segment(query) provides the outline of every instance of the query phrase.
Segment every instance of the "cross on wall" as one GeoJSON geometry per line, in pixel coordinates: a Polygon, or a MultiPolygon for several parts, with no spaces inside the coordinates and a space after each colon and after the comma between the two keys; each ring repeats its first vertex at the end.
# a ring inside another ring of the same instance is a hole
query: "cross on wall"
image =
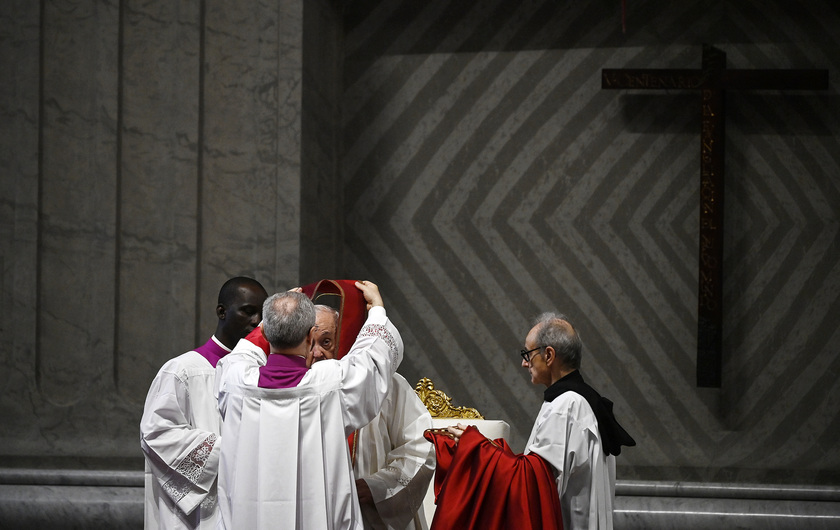
{"type": "Polygon", "coordinates": [[[602,89],[683,90],[700,90],[701,119],[700,152],[700,225],[699,232],[697,386],[720,388],[722,376],[722,315],[724,186],[725,96],[726,90],[823,90],[828,88],[828,71],[824,69],[727,69],[725,52],[704,44],[701,69],[602,69],[602,89]]]}

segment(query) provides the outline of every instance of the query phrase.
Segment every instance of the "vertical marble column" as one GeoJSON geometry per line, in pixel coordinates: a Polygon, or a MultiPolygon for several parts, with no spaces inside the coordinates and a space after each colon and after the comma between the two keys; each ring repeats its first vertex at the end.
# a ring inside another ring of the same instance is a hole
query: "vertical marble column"
{"type": "Polygon", "coordinates": [[[51,457],[68,458],[126,454],[123,442],[136,440],[136,434],[123,427],[135,423],[131,410],[115,397],[114,364],[116,195],[119,10],[115,2],[89,0],[74,2],[56,0],[39,3],[13,2],[3,4],[1,31],[10,35],[1,39],[9,53],[9,69],[3,83],[8,120],[4,117],[3,152],[8,154],[8,179],[4,179],[4,223],[10,239],[4,238],[3,288],[10,284],[8,331],[4,345],[3,374],[8,374],[0,402],[3,420],[0,442],[4,464],[14,466],[16,459],[49,466],[51,457]]]}
{"type": "Polygon", "coordinates": [[[277,216],[275,220],[276,232],[274,243],[275,247],[275,265],[272,274],[277,280],[277,289],[300,284],[301,265],[300,261],[301,235],[300,217],[303,206],[301,199],[301,184],[305,177],[301,174],[302,102],[303,80],[304,0],[279,0],[278,22],[279,54],[277,62],[278,82],[277,90],[278,110],[278,123],[276,139],[277,151],[277,192],[274,205],[277,216]]]}
{"type": "Polygon", "coordinates": [[[39,174],[38,133],[39,111],[39,44],[40,8],[38,3],[25,0],[11,0],[0,3],[0,63],[4,66],[0,79],[0,166],[3,172],[0,182],[0,295],[8,312],[0,325],[5,342],[0,349],[0,411],[4,420],[3,431],[13,435],[32,428],[17,411],[22,409],[17,400],[34,388],[36,328],[36,284],[39,174]]]}
{"type": "Polygon", "coordinates": [[[301,188],[301,279],[304,284],[324,278],[344,277],[342,260],[343,228],[342,186],[339,168],[341,118],[343,21],[337,8],[328,0],[311,0],[306,3],[304,15],[303,105],[301,188]]]}
{"type": "MultiPolygon", "coordinates": [[[[141,407],[151,379],[166,360],[194,347],[197,277],[197,244],[200,36],[200,0],[125,0],[122,24],[121,146],[118,249],[119,257],[117,352],[117,379],[120,392],[141,407]]],[[[213,330],[202,330],[206,336],[213,330]]]]}
{"type": "MultiPolygon", "coordinates": [[[[200,308],[214,306],[220,284],[230,276],[242,274],[255,277],[270,291],[292,287],[298,282],[299,257],[301,56],[303,2],[299,0],[262,1],[256,0],[207,0],[204,35],[205,55],[203,86],[203,146],[201,171],[200,238],[200,308]]],[[[213,316],[202,317],[201,327],[208,328],[213,324],[213,316]]]]}
{"type": "Polygon", "coordinates": [[[93,390],[106,388],[111,384],[114,363],[115,257],[117,134],[117,92],[118,8],[116,2],[104,0],[48,0],[43,5],[42,122],[41,144],[40,241],[38,271],[38,312],[37,379],[42,397],[55,406],[73,406],[93,390]]]}

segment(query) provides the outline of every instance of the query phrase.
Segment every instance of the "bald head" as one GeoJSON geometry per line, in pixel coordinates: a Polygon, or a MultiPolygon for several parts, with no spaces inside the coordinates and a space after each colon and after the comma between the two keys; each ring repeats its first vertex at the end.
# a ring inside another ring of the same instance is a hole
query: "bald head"
{"type": "Polygon", "coordinates": [[[535,340],[537,345],[543,347],[551,346],[556,352],[558,361],[568,370],[576,370],[580,368],[582,351],[582,343],[576,331],[565,315],[549,312],[539,315],[534,322],[534,327],[536,331],[535,340]]]}
{"type": "Polygon", "coordinates": [[[274,294],[266,300],[263,306],[263,333],[266,339],[272,347],[272,351],[276,349],[288,349],[300,345],[307,337],[310,331],[315,324],[315,306],[307,296],[298,292],[288,291],[274,294]]]}

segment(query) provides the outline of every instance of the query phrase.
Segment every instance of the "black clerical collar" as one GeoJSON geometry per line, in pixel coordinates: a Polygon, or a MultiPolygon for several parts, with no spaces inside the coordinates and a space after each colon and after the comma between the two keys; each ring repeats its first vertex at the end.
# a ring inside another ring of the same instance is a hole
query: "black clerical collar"
{"type": "Polygon", "coordinates": [[[613,410],[613,402],[603,397],[585,382],[579,370],[574,370],[551,385],[544,391],[544,398],[546,402],[551,402],[565,392],[572,391],[582,396],[588,403],[596,416],[603,449],[608,455],[619,455],[621,451],[621,446],[635,446],[636,442],[621,426],[614,417],[613,410]]]}
{"type": "Polygon", "coordinates": [[[574,388],[580,384],[586,384],[579,370],[574,370],[555,382],[544,391],[544,401],[551,402],[560,395],[567,391],[571,390],[574,391],[574,388]]]}

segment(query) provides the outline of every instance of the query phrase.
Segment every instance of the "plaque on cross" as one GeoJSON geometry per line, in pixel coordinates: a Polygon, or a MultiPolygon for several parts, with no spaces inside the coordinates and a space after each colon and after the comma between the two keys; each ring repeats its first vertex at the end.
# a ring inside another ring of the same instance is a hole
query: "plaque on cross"
{"type": "Polygon", "coordinates": [[[699,90],[701,115],[700,148],[700,205],[698,295],[697,386],[702,387],[721,387],[722,374],[722,325],[723,241],[725,98],[725,90],[822,90],[828,88],[828,71],[824,69],[750,70],[726,68],[726,54],[720,50],[704,44],[701,69],[602,69],[602,89],[699,90]]]}

